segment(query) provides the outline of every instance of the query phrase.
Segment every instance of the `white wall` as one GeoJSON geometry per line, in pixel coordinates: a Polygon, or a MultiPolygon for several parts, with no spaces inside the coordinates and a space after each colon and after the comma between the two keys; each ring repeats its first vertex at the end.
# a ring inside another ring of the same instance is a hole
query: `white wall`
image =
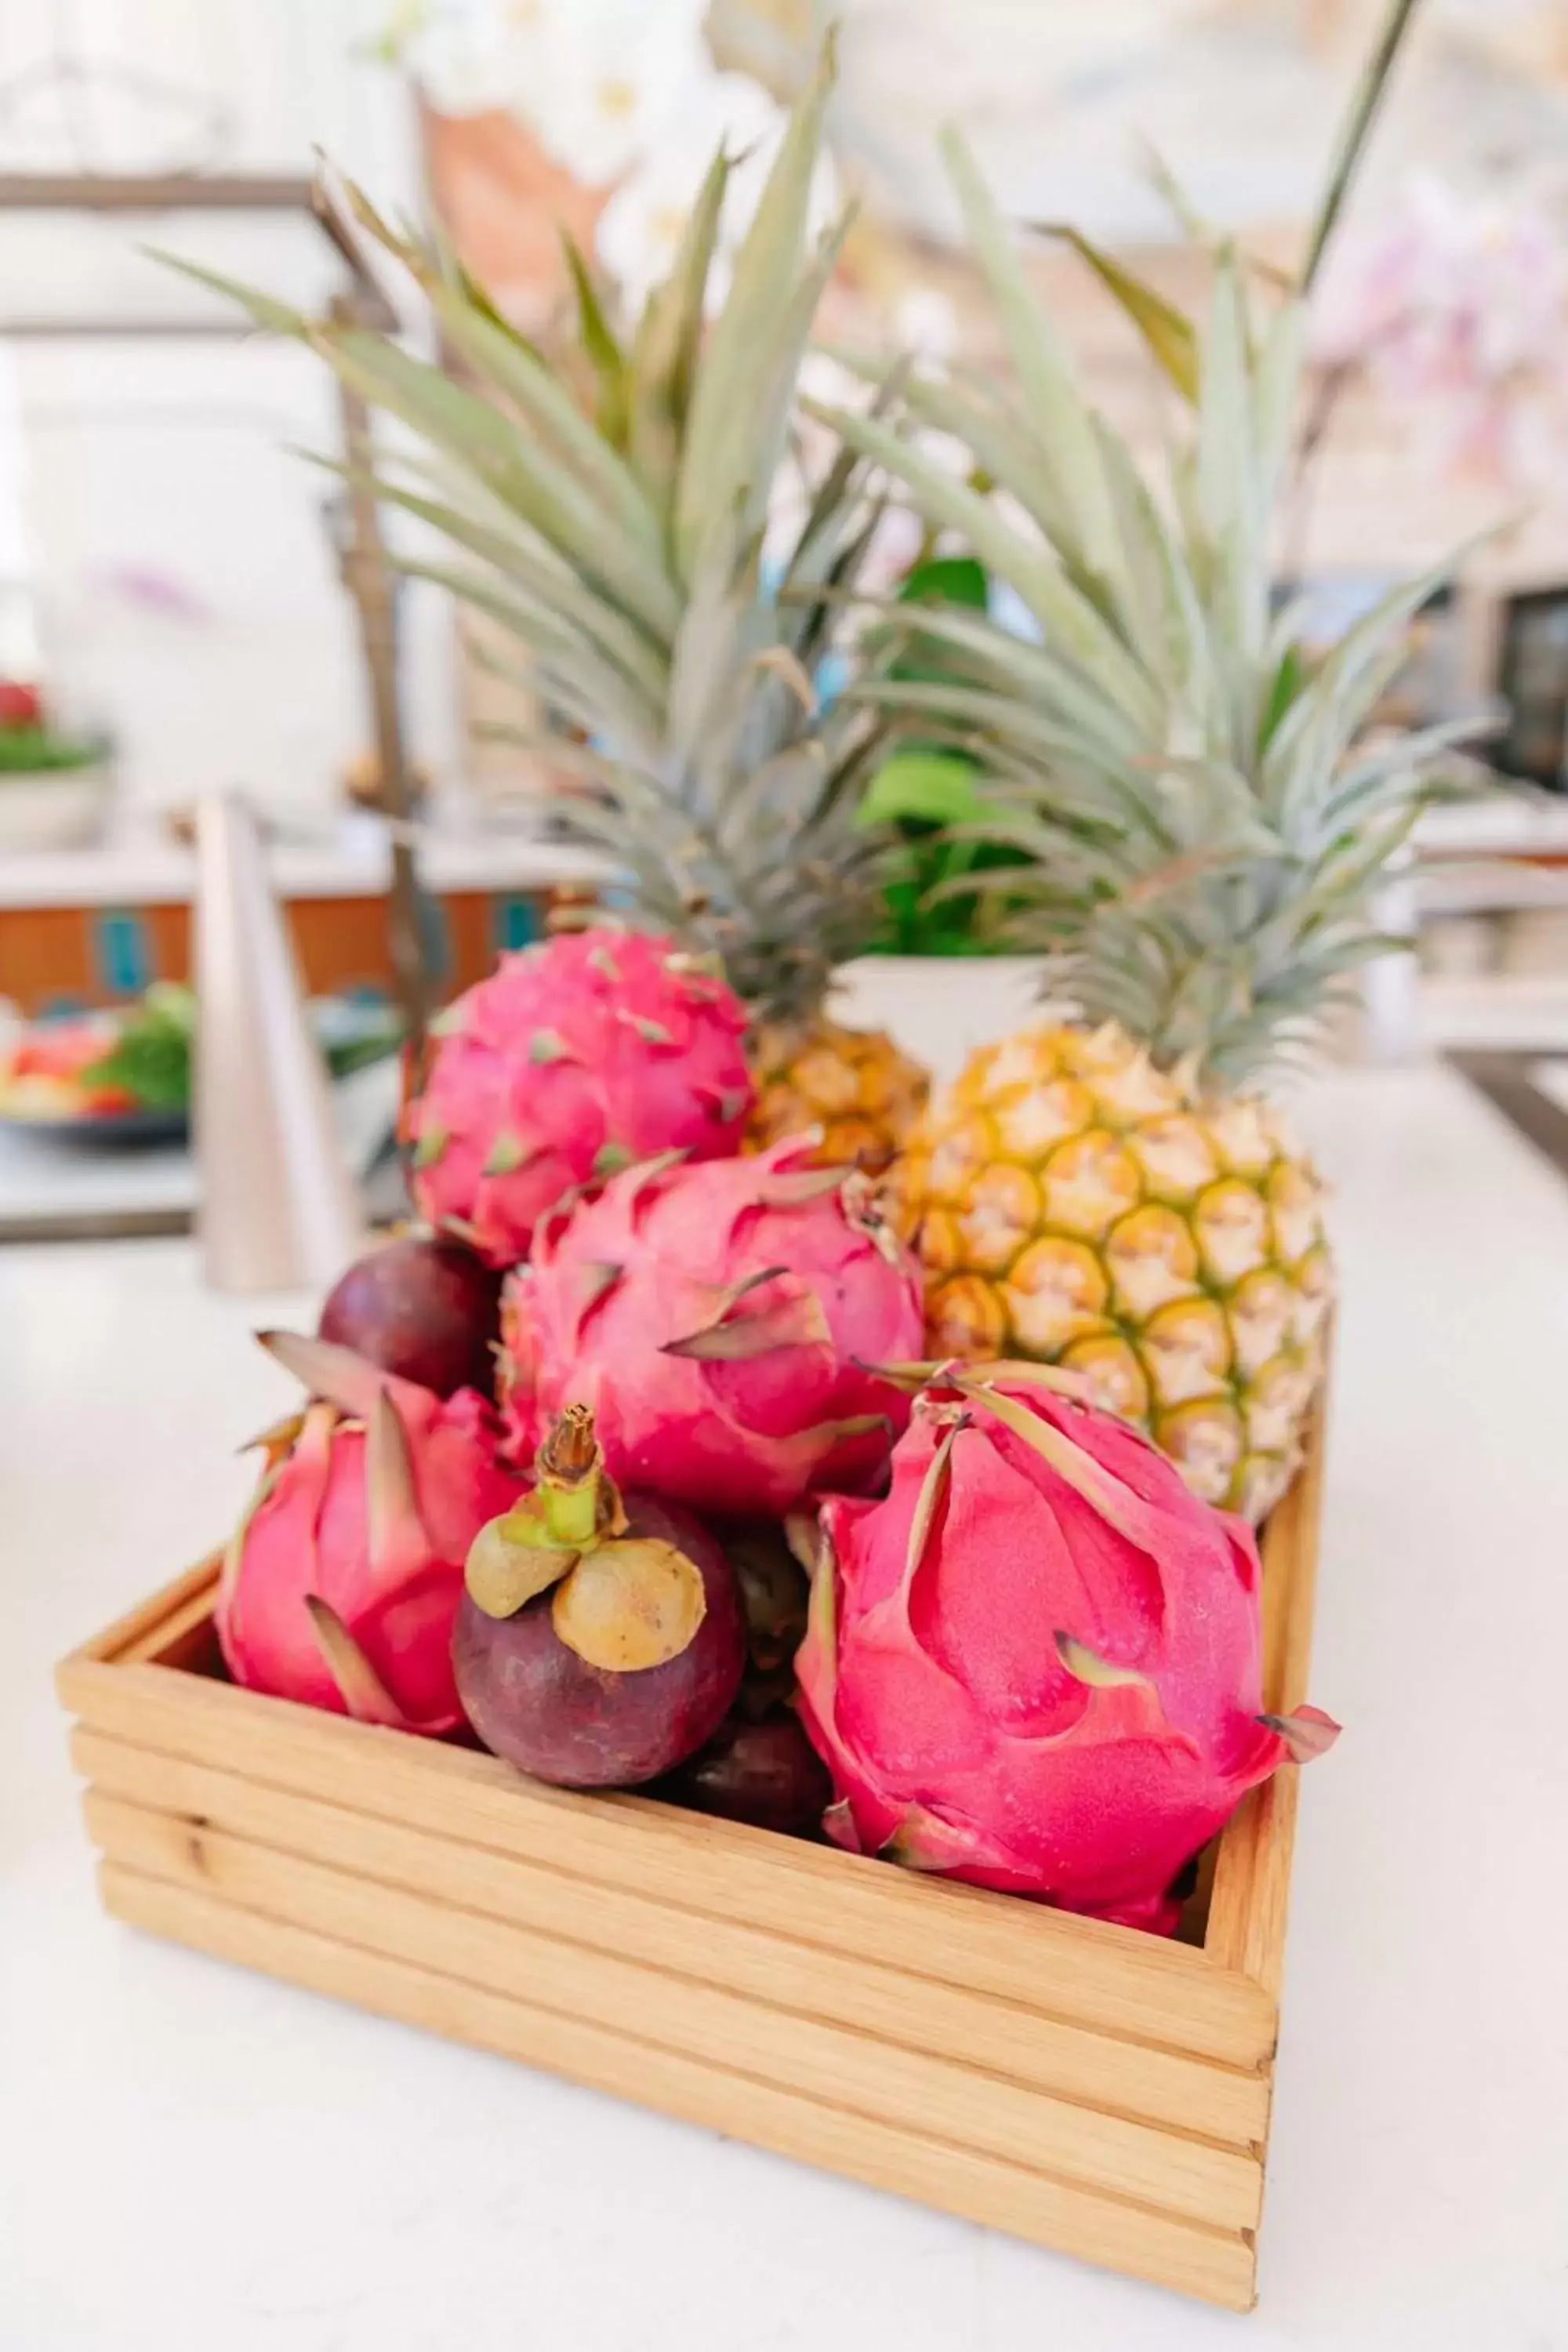
{"type": "MultiPolygon", "coordinates": [[[[318,513],[326,479],[286,452],[289,443],[331,449],[335,415],[326,373],[305,352],[263,342],[137,341],[21,341],[10,346],[22,424],[21,507],[36,571],[47,677],[66,699],[110,720],[121,740],[127,798],[142,806],[174,806],[213,782],[244,782],[282,809],[323,811],[339,765],[367,739],[350,609],[338,586],[318,513]]],[[[226,169],[307,170],[318,144],[392,205],[410,203],[417,180],[405,94],[395,76],[354,53],[385,17],[384,0],[76,0],[77,53],[90,60],[96,163],[124,168],[204,159],[226,169]],[[130,100],[110,77],[123,61],[171,89],[130,100]]],[[[78,300],[100,309],[106,275],[140,302],[162,300],[130,240],[149,235],[175,247],[200,233],[204,256],[237,275],[270,284],[331,284],[307,224],[135,223],[122,231],[80,219],[50,225],[42,260],[51,316],[78,300]]],[[[0,170],[67,163],[58,110],[37,82],[26,106],[5,100],[18,73],[58,56],[64,27],[55,0],[0,0],[0,170]]],[[[412,615],[411,715],[419,749],[446,765],[453,744],[446,618],[430,607],[412,615]]],[[[0,445],[0,579],[7,571],[6,467],[0,445]]],[[[17,292],[12,268],[0,304],[17,292]]]]}
{"type": "MultiPolygon", "coordinates": [[[[274,346],[97,341],[16,346],[10,404],[0,343],[0,584],[26,539],[37,570],[46,658],[58,691],[110,719],[121,740],[129,796],[142,806],[177,804],[215,782],[247,783],[282,808],[324,811],[337,769],[366,735],[351,623],[319,526],[320,478],[283,453],[287,442],[331,443],[332,413],[325,376],[305,354],[274,346]],[[19,404],[26,481],[8,477],[7,415],[19,404]]],[[[1132,123],[1158,132],[1205,196],[1224,205],[1238,155],[1254,159],[1244,210],[1300,194],[1315,173],[1373,0],[1110,0],[1099,12],[1062,0],[847,0],[845,117],[918,217],[935,201],[930,143],[938,118],[957,107],[1007,200],[1025,215],[1068,208],[1113,230],[1122,194],[1139,185],[1130,160],[1132,123]],[[1290,189],[1257,176],[1257,147],[1278,133],[1280,90],[1289,102],[1290,189]]],[[[417,179],[405,95],[396,76],[356,55],[390,16],[394,0],[0,0],[0,170],[62,161],[62,110],[40,80],[21,103],[18,78],[58,57],[69,27],[89,68],[89,113],[100,164],[211,160],[233,168],[305,167],[318,143],[393,205],[412,200],[417,179]],[[115,89],[116,63],[145,78],[140,102],[115,89]]],[[[1434,494],[1431,467],[1414,462],[1387,418],[1349,420],[1318,505],[1313,555],[1321,563],[1414,552],[1496,509],[1474,485],[1434,494]]],[[[1445,157],[1492,121],[1500,66],[1452,46],[1477,0],[1432,0],[1429,62],[1406,69],[1377,148],[1390,167],[1435,121],[1445,157]],[[1444,111],[1458,71],[1466,102],[1444,111]]],[[[417,751],[449,772],[458,756],[447,616],[433,599],[411,615],[410,711],[417,751]]],[[[107,231],[79,220],[47,257],[47,296],[56,308],[100,298],[107,231]]],[[[263,283],[292,275],[297,231],[243,232],[236,223],[205,244],[208,257],[263,283]]],[[[1559,506],[1499,555],[1517,574],[1560,572],[1568,509],[1559,506]]],[[[1508,121],[1522,139],[1543,106],[1563,120],[1545,74],[1507,80],[1508,121]]],[[[1542,0],[1487,0],[1487,27],[1534,24],[1542,0]]],[[[1065,292],[1065,320],[1091,339],[1107,306],[1065,292]]],[[[5,221],[0,309],[16,295],[19,225],[5,221]]],[[[189,222],[164,226],[172,244],[195,234],[189,222]]]]}

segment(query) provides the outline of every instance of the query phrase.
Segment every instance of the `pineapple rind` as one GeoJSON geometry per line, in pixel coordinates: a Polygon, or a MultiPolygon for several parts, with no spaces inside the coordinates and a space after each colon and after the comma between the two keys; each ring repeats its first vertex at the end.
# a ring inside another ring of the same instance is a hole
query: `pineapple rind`
{"type": "Polygon", "coordinates": [[[1245,1096],[1208,1103],[1186,1077],[1163,1071],[1122,1032],[1040,1024],[977,1055],[945,1097],[929,1108],[892,1179],[903,1224],[925,1266],[930,1340],[935,1355],[1033,1357],[1082,1370],[1100,1402],[1147,1430],[1205,1498],[1259,1518],[1284,1490],[1300,1457],[1303,1423],[1320,1376],[1332,1276],[1322,1227],[1323,1185],[1268,1107],[1245,1096]],[[1062,1106],[1075,1108],[1077,1126],[1064,1128],[1062,1106]]]}
{"type": "Polygon", "coordinates": [[[822,1131],[821,1156],[829,1162],[857,1165],[875,1175],[884,1171],[902,1147],[924,1107],[930,1085],[926,1070],[901,1053],[886,1032],[849,1029],[823,1016],[804,1024],[763,1024],[752,1032],[750,1057],[758,1092],[743,1148],[759,1151],[789,1135],[815,1128],[822,1131]]]}

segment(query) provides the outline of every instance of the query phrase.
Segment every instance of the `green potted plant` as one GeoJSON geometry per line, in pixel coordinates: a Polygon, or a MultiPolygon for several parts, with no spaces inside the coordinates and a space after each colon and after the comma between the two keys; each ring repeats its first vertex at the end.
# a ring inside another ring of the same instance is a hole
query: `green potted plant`
{"type": "MultiPolygon", "coordinates": [[[[978,837],[986,821],[984,766],[973,752],[917,731],[900,742],[872,775],[862,798],[858,820],[867,830],[891,828],[902,842],[902,855],[884,889],[885,924],[867,953],[840,967],[835,998],[855,1024],[893,1028],[910,1043],[921,1039],[928,1060],[932,1035],[944,1041],[935,1075],[942,1079],[960,1034],[966,1053],[986,1034],[1003,1034],[1024,1019],[1036,995],[1038,960],[1013,952],[1005,935],[1009,907],[1004,870],[1022,862],[1017,850],[978,837]]],[[[984,614],[994,601],[990,576],[973,555],[928,552],[909,570],[897,593],[900,604],[949,606],[984,614]]],[[[915,701],[944,675],[944,656],[936,643],[911,634],[889,672],[891,686],[915,701]]]]}
{"type": "Polygon", "coordinates": [[[54,723],[37,687],[24,680],[0,678],[0,852],[76,847],[92,839],[101,826],[111,788],[108,743],[103,738],[63,729],[54,723]]]}

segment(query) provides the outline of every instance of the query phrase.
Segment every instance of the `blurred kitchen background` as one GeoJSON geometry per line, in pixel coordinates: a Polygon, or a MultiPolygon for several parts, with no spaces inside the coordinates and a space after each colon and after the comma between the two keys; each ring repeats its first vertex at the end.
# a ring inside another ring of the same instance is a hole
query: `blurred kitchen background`
{"type": "MultiPolygon", "coordinates": [[[[340,564],[350,523],[330,478],[297,452],[342,453],[344,422],[326,371],[298,348],[237,332],[233,315],[147,257],[161,245],[309,306],[385,299],[309,208],[318,152],[397,212],[436,215],[511,313],[546,337],[568,293],[553,223],[564,218],[632,299],[667,256],[718,128],[764,152],[822,15],[801,0],[5,0],[0,28],[0,980],[9,1025],[79,1017],[187,977],[190,808],[216,787],[240,792],[259,817],[313,994],[373,1008],[391,991],[371,677],[340,564]]],[[[1321,593],[1326,625],[1458,541],[1475,538],[1454,588],[1422,614],[1387,714],[1418,723],[1483,709],[1499,790],[1426,819],[1388,917],[1412,929],[1415,951],[1374,973],[1363,1052],[1568,1050],[1568,21],[1559,0],[1429,0],[1399,76],[1319,301],[1310,458],[1288,518],[1280,578],[1321,593]]],[[[867,197],[837,291],[835,332],[969,352],[982,334],[933,152],[942,121],[960,119],[1007,208],[1023,222],[1071,221],[1184,298],[1197,272],[1153,181],[1167,167],[1202,219],[1238,231],[1263,264],[1290,260],[1378,0],[844,0],[835,173],[867,197]]],[[[395,677],[417,791],[430,954],[453,989],[535,932],[588,871],[551,833],[552,783],[481,736],[496,689],[436,590],[398,592],[395,677]]],[[[1117,310],[1076,256],[1042,238],[1037,268],[1105,404],[1130,430],[1157,432],[1145,369],[1117,310]]],[[[56,1181],[0,1160],[25,1225],[56,1181]]],[[[143,1213],[185,1195],[152,1185],[143,1213]]]]}

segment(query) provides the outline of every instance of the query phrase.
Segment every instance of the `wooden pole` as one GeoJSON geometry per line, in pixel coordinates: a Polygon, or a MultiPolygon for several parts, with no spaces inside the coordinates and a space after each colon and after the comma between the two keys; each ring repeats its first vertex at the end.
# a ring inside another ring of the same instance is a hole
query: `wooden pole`
{"type": "MultiPolygon", "coordinates": [[[[389,908],[390,950],[396,989],[406,1028],[407,1065],[416,1086],[421,1070],[431,1007],[431,979],[420,912],[420,894],[412,838],[413,800],[401,710],[395,586],[386,553],[374,484],[374,457],[372,418],[363,399],[340,382],[339,399],[348,483],[346,493],[347,528],[340,551],[342,576],[355,607],[368,679],[382,803],[389,821],[392,872],[389,908]]],[[[362,324],[355,296],[336,296],[330,308],[333,323],[362,324]]]]}

